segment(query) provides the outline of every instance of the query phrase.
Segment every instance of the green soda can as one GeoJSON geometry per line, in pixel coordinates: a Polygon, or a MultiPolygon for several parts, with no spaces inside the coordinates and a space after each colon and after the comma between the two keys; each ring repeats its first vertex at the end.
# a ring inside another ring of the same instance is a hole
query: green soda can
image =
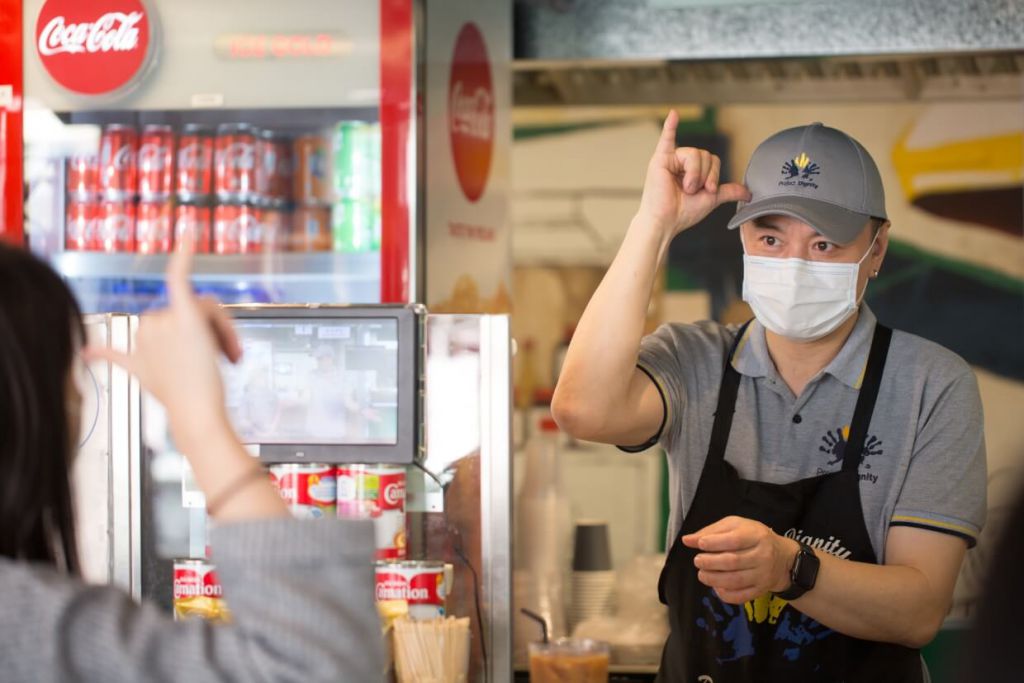
{"type": "Polygon", "coordinates": [[[369,199],[357,199],[343,198],[335,203],[332,213],[332,224],[333,246],[335,251],[346,253],[362,253],[379,249],[379,238],[375,239],[375,232],[378,228],[379,221],[375,217],[374,202],[369,199]]]}
{"type": "Polygon", "coordinates": [[[337,197],[349,199],[366,198],[372,195],[375,187],[378,183],[375,177],[380,172],[379,165],[379,144],[374,145],[373,124],[356,121],[342,121],[336,127],[332,142],[334,162],[333,179],[337,197]]]}

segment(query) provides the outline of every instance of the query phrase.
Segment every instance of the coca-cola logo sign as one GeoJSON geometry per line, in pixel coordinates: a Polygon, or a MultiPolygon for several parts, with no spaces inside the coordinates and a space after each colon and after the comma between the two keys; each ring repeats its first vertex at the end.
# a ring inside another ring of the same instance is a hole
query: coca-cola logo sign
{"type": "Polygon", "coordinates": [[[99,95],[122,89],[138,75],[146,63],[151,47],[151,30],[148,13],[140,0],[95,0],[88,2],[77,0],[46,0],[41,9],[36,24],[36,49],[43,66],[54,80],[69,91],[85,95],[99,95]]]}
{"type": "Polygon", "coordinates": [[[494,92],[490,62],[482,33],[475,23],[469,22],[463,25],[456,38],[449,81],[448,104],[448,121],[454,165],[460,186],[467,199],[475,202],[482,196],[488,180],[494,146],[495,114],[494,92]]]}

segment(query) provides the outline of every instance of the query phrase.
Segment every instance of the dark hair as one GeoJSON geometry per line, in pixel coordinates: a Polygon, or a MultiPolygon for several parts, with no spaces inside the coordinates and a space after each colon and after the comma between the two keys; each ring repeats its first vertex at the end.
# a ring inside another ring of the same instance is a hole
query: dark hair
{"type": "Polygon", "coordinates": [[[86,338],[79,308],[69,288],[49,266],[23,249],[0,244],[0,556],[21,560],[44,562],[74,573],[79,573],[70,482],[70,467],[75,446],[68,417],[68,387],[74,354],[86,338]]]}

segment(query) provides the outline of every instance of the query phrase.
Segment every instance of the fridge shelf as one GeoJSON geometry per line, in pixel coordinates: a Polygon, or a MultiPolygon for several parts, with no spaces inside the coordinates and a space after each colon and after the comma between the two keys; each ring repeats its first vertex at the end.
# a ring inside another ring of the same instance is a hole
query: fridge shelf
{"type": "MultiPolygon", "coordinates": [[[[335,282],[356,283],[375,283],[380,281],[380,255],[376,252],[359,253],[315,252],[278,252],[273,253],[238,255],[195,255],[193,262],[193,280],[215,282],[246,280],[272,280],[276,282],[323,282],[326,277],[335,282]]],[[[168,255],[115,254],[71,251],[52,255],[51,260],[55,268],[68,279],[116,279],[161,280],[168,263],[168,255]]]]}

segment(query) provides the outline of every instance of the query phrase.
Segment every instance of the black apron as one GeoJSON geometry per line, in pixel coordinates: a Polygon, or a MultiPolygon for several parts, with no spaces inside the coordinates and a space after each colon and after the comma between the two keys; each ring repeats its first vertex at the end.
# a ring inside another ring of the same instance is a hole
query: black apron
{"type": "Polygon", "coordinates": [[[712,590],[699,582],[693,561],[697,551],[683,545],[680,538],[731,515],[758,520],[774,530],[853,561],[877,563],[862,512],[858,469],[890,342],[892,330],[877,324],[865,373],[852,420],[841,471],[782,485],[743,480],[724,458],[741,377],[730,363],[745,329],[741,329],[726,360],[708,453],[694,499],[671,549],[659,581],[659,598],[669,607],[670,633],[663,654],[658,680],[662,683],[738,683],[791,682],[851,683],[856,681],[916,683],[923,679],[920,651],[897,645],[856,639],[834,632],[771,594],[739,606],[722,602],[712,590]]]}

